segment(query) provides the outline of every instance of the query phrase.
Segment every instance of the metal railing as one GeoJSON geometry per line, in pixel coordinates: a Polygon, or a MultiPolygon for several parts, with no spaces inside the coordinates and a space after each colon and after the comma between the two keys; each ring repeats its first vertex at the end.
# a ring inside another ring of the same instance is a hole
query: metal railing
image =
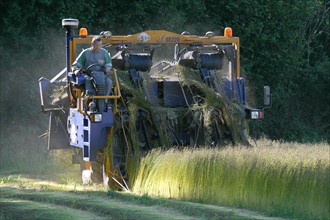
{"type": "MultiPolygon", "coordinates": [[[[117,73],[116,69],[113,69],[113,71],[115,82],[116,83],[114,87],[114,95],[106,96],[85,96],[84,99],[84,103],[86,106],[90,99],[112,99],[114,100],[113,111],[115,115],[118,111],[118,99],[121,98],[121,92],[120,85],[118,80],[117,73]]],[[[81,91],[77,91],[78,110],[78,112],[79,112],[84,115],[88,115],[87,111],[83,111],[82,106],[82,100],[81,91]]]]}

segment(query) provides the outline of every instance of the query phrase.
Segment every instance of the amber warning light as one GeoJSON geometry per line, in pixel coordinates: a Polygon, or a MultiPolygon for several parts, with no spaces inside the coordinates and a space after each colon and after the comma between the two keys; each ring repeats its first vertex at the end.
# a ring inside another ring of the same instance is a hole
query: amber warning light
{"type": "Polygon", "coordinates": [[[88,32],[86,28],[80,28],[79,35],[82,36],[87,36],[88,34],[88,32]]]}
{"type": "Polygon", "coordinates": [[[224,36],[227,37],[232,37],[232,28],[228,27],[226,27],[224,31],[224,36]]]}

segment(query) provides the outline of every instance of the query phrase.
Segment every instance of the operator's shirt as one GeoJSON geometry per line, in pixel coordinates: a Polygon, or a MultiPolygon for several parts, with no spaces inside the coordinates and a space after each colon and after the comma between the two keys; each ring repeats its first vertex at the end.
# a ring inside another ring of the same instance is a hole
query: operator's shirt
{"type": "MultiPolygon", "coordinates": [[[[112,66],[112,64],[110,56],[108,52],[108,51],[103,48],[96,52],[93,52],[91,48],[88,48],[81,52],[74,62],[72,66],[73,69],[85,69],[91,65],[94,64],[99,63],[97,64],[103,65],[111,70],[112,66]]],[[[94,66],[96,67],[93,67],[89,70],[100,70],[100,67],[98,66],[94,66]]]]}

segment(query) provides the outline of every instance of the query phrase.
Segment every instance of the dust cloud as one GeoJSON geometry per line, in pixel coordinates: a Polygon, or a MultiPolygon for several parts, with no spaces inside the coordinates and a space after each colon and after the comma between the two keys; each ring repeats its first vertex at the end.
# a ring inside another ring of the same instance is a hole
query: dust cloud
{"type": "Polygon", "coordinates": [[[58,30],[46,30],[37,41],[30,39],[36,44],[31,48],[26,45],[23,38],[19,48],[9,49],[7,53],[3,58],[6,65],[2,65],[0,68],[1,81],[0,82],[0,150],[0,174],[17,173],[25,173],[38,174],[46,172],[52,167],[49,160],[50,156],[47,147],[47,138],[40,138],[40,135],[45,134],[48,128],[48,114],[41,112],[38,80],[41,76],[50,79],[58,73],[65,65],[65,32],[62,28],[58,30]]]}

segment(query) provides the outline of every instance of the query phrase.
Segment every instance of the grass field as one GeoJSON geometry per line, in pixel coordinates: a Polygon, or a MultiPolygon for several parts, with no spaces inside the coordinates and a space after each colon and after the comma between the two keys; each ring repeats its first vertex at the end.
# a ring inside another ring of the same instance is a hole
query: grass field
{"type": "Polygon", "coordinates": [[[304,219],[330,219],[330,213],[330,146],[326,144],[310,144],[284,143],[263,140],[258,142],[258,146],[250,148],[240,147],[229,147],[222,149],[209,149],[205,148],[161,151],[163,150],[155,150],[150,153],[142,160],[133,188],[134,193],[161,196],[171,198],[178,198],[234,207],[242,207],[264,212],[270,215],[304,219]]]}
{"type": "Polygon", "coordinates": [[[129,193],[110,191],[103,186],[94,184],[84,185],[74,181],[62,183],[52,180],[43,180],[33,177],[25,175],[21,176],[0,176],[0,219],[121,219],[151,220],[158,219],[232,219],[237,220],[252,219],[267,220],[274,219],[258,213],[246,210],[190,202],[184,201],[150,197],[145,195],[140,196],[129,193]]]}
{"type": "MultiPolygon", "coordinates": [[[[218,205],[236,208],[244,208],[261,212],[267,215],[303,219],[330,219],[330,146],[324,143],[312,144],[284,143],[266,140],[259,140],[256,146],[249,148],[236,146],[219,149],[199,148],[178,150],[174,149],[165,151],[155,150],[143,158],[133,174],[136,178],[131,180],[131,189],[134,194],[138,194],[142,196],[139,201],[150,202],[149,196],[155,196],[193,201],[201,203],[218,205]]],[[[31,174],[38,179],[51,179],[63,184],[80,186],[80,173],[78,165],[72,166],[70,152],[52,151],[49,155],[44,146],[39,143],[29,146],[25,144],[30,139],[17,138],[17,141],[7,142],[6,139],[2,139],[0,174],[7,176],[7,178],[2,180],[1,191],[4,192],[4,185],[13,181],[8,179],[8,175],[15,174],[31,174]]],[[[48,209],[38,200],[21,201],[21,197],[3,197],[1,209],[5,206],[7,210],[18,210],[15,205],[20,204],[28,209],[35,206],[42,210],[48,209]]],[[[40,189],[30,186],[33,191],[53,190],[50,184],[46,184],[40,189]]],[[[197,204],[194,208],[186,207],[186,212],[197,210],[197,204]]],[[[55,217],[62,218],[60,213],[53,213],[55,217]]],[[[75,216],[79,216],[83,213],[77,212],[75,216]]]]}

